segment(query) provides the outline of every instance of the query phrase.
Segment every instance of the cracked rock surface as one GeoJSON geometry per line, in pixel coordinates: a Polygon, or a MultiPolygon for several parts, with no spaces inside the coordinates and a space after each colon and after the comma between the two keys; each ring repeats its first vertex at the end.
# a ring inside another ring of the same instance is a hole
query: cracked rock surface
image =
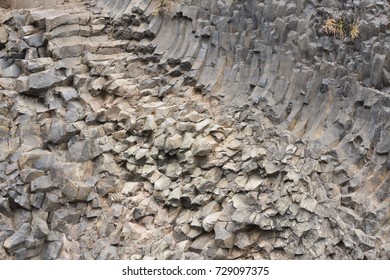
{"type": "Polygon", "coordinates": [[[38,1],[33,7],[30,1],[1,2],[0,16],[0,259],[390,259],[390,42],[389,3],[385,1],[344,1],[337,7],[330,1],[281,0],[277,1],[199,0],[165,1],[163,6],[156,0],[125,0],[63,1],[38,1]],[[341,15],[348,21],[360,19],[359,36],[356,40],[326,35],[321,26],[327,18],[341,15]]]}

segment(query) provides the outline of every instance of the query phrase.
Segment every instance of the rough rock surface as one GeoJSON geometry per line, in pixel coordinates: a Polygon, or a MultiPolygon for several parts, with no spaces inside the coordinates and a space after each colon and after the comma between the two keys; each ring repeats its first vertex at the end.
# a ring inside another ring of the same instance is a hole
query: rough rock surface
{"type": "Polygon", "coordinates": [[[0,19],[0,259],[390,259],[390,159],[390,55],[389,3],[385,1],[342,1],[341,7],[335,7],[332,1],[281,0],[277,1],[190,0],[170,1],[158,11],[158,0],[98,0],[90,1],[46,1],[54,5],[64,4],[62,9],[31,9],[18,0],[23,9],[1,10],[0,19]],[[354,41],[326,35],[322,29],[324,19],[343,12],[348,20],[360,18],[359,37],[354,41]]]}

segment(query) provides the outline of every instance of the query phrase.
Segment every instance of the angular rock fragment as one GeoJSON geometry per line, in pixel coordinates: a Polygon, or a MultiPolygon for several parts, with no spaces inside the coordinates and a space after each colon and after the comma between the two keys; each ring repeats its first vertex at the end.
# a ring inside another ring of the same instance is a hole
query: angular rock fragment
{"type": "Polygon", "coordinates": [[[212,136],[208,136],[199,140],[196,140],[191,148],[191,150],[194,156],[198,156],[200,157],[207,156],[217,147],[218,143],[214,140],[212,136]]]}
{"type": "Polygon", "coordinates": [[[130,196],[136,195],[139,190],[141,189],[142,185],[141,183],[137,182],[126,182],[123,187],[121,192],[125,195],[129,195],[130,196]]]}
{"type": "Polygon", "coordinates": [[[43,34],[44,33],[36,33],[31,35],[25,36],[24,35],[23,40],[31,47],[36,47],[36,48],[40,47],[44,45],[43,34]]]}
{"type": "Polygon", "coordinates": [[[66,84],[67,77],[61,74],[56,73],[54,70],[49,69],[41,72],[34,73],[28,76],[23,76],[19,77],[16,83],[16,87],[18,92],[22,93],[31,94],[38,91],[42,91],[53,87],[66,84]]]}
{"type": "Polygon", "coordinates": [[[213,230],[215,225],[217,222],[221,214],[221,212],[216,212],[208,215],[204,218],[202,222],[202,226],[206,232],[209,232],[213,230]]]}
{"type": "Polygon", "coordinates": [[[280,171],[279,167],[275,164],[271,162],[268,162],[264,167],[267,174],[269,175],[273,175],[279,172],[280,171]]]}
{"type": "Polygon", "coordinates": [[[79,97],[79,93],[78,92],[75,88],[71,87],[58,87],[56,88],[55,89],[56,93],[60,95],[66,102],[77,98],[79,97]]]}
{"type": "Polygon", "coordinates": [[[50,230],[46,222],[46,221],[43,220],[39,218],[35,218],[37,219],[33,219],[32,224],[32,232],[31,232],[34,237],[38,239],[41,239],[45,237],[49,234],[50,230]]]}
{"type": "Polygon", "coordinates": [[[62,249],[63,245],[64,244],[60,241],[53,241],[55,242],[50,242],[44,254],[44,259],[47,260],[52,260],[57,259],[62,249]]]}
{"type": "Polygon", "coordinates": [[[229,249],[233,248],[235,238],[235,234],[228,231],[226,229],[227,224],[224,222],[217,222],[214,227],[215,235],[215,241],[218,246],[222,248],[226,248],[229,249]]]}
{"type": "Polygon", "coordinates": [[[300,206],[304,209],[305,209],[310,212],[314,213],[315,209],[316,209],[317,205],[318,204],[316,200],[312,198],[306,198],[302,200],[301,199],[300,206]]]}
{"type": "Polygon", "coordinates": [[[390,151],[390,128],[385,129],[387,130],[382,131],[381,135],[381,139],[377,146],[376,147],[376,152],[379,154],[388,154],[390,151]]]}
{"type": "Polygon", "coordinates": [[[51,153],[47,151],[41,150],[33,150],[33,151],[22,153],[18,161],[20,169],[31,168],[32,166],[32,168],[44,171],[48,171],[51,167],[53,163],[53,157],[51,153]]]}
{"type": "Polygon", "coordinates": [[[173,135],[175,136],[169,137],[167,138],[165,142],[165,152],[168,153],[172,151],[174,151],[180,148],[181,146],[183,137],[181,135],[177,134],[173,135]]]}
{"type": "Polygon", "coordinates": [[[62,189],[62,192],[66,199],[71,202],[84,201],[88,201],[89,199],[89,195],[92,189],[91,186],[88,185],[82,182],[74,181],[70,181],[68,179],[62,189]]]}
{"type": "Polygon", "coordinates": [[[160,191],[168,190],[172,185],[172,181],[166,176],[165,175],[161,175],[161,176],[154,184],[154,189],[160,191]]]}
{"type": "Polygon", "coordinates": [[[142,130],[145,131],[152,131],[156,129],[157,127],[154,116],[152,115],[148,115],[145,119],[145,121],[144,126],[142,130]]]}
{"type": "Polygon", "coordinates": [[[51,178],[48,176],[42,176],[36,179],[31,182],[31,192],[46,192],[50,190],[52,188],[53,184],[51,178]]]}
{"type": "Polygon", "coordinates": [[[90,160],[92,155],[91,151],[92,147],[92,143],[93,144],[91,140],[84,140],[86,141],[82,141],[74,143],[73,145],[69,147],[69,160],[73,162],[84,162],[90,160]]]}
{"type": "Polygon", "coordinates": [[[31,228],[29,224],[24,222],[16,232],[4,241],[3,246],[7,251],[11,253],[15,251],[20,247],[18,246],[22,246],[25,241],[30,234],[31,230],[31,228]]]}
{"type": "Polygon", "coordinates": [[[0,70],[0,76],[2,76],[4,78],[18,78],[22,73],[21,69],[17,66],[18,65],[13,64],[12,65],[4,69],[0,70]]]}

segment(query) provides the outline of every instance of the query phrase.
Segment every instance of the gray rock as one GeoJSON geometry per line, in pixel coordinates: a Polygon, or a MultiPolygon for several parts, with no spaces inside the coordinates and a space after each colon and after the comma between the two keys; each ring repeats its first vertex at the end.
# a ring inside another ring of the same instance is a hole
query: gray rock
{"type": "Polygon", "coordinates": [[[58,144],[63,143],[68,141],[70,137],[71,136],[67,135],[67,125],[65,122],[55,119],[54,119],[51,124],[50,130],[47,137],[47,140],[55,144],[58,144]]]}
{"type": "Polygon", "coordinates": [[[199,253],[203,252],[202,251],[207,249],[207,247],[211,245],[214,241],[211,234],[204,234],[195,239],[191,245],[189,249],[192,251],[199,253]]]}
{"type": "Polygon", "coordinates": [[[178,162],[175,162],[167,164],[166,168],[165,175],[173,180],[177,179],[178,178],[182,175],[183,169],[179,163],[178,162]]]}
{"type": "Polygon", "coordinates": [[[172,86],[171,85],[167,85],[163,87],[159,90],[158,95],[161,99],[162,98],[169,94],[172,90],[172,86]]]}
{"type": "Polygon", "coordinates": [[[196,122],[195,129],[197,133],[201,132],[211,125],[214,122],[210,119],[206,119],[201,121],[197,123],[196,122]]]}
{"type": "Polygon", "coordinates": [[[233,221],[242,226],[244,226],[250,223],[250,218],[253,217],[253,213],[248,207],[246,208],[241,208],[236,210],[233,214],[231,218],[232,220],[233,221]]]}
{"type": "Polygon", "coordinates": [[[59,203],[59,198],[56,194],[46,193],[42,204],[42,209],[46,211],[47,212],[52,212],[60,208],[61,206],[60,201],[59,203]]]}
{"type": "Polygon", "coordinates": [[[107,81],[104,77],[100,77],[98,78],[93,80],[92,84],[91,85],[91,92],[92,96],[98,96],[102,93],[103,89],[107,82],[107,81]]]}
{"type": "Polygon", "coordinates": [[[5,78],[18,78],[22,73],[21,69],[17,66],[17,65],[13,64],[12,65],[2,70],[0,68],[0,75],[5,78]]]}
{"type": "Polygon", "coordinates": [[[302,208],[312,213],[314,213],[318,204],[316,200],[312,198],[305,198],[301,200],[300,205],[302,208]]]}
{"type": "Polygon", "coordinates": [[[253,191],[258,190],[263,183],[264,181],[260,176],[256,175],[251,175],[246,182],[244,186],[244,189],[247,191],[253,191]]]}
{"type": "Polygon", "coordinates": [[[230,249],[234,247],[235,234],[230,232],[226,230],[227,224],[228,223],[222,222],[217,222],[214,227],[215,235],[215,241],[217,245],[218,246],[222,248],[230,249]]]}
{"type": "Polygon", "coordinates": [[[125,195],[130,196],[136,195],[138,191],[142,188],[142,183],[138,182],[126,182],[123,187],[121,192],[125,195]]]}
{"type": "Polygon", "coordinates": [[[23,37],[23,40],[31,47],[36,47],[36,48],[40,47],[44,45],[43,34],[44,33],[35,33],[35,34],[23,37]]]}
{"type": "Polygon", "coordinates": [[[72,87],[57,87],[56,89],[55,87],[55,92],[61,96],[66,102],[77,98],[79,97],[79,94],[77,90],[72,87]]]}
{"type": "Polygon", "coordinates": [[[234,140],[228,144],[227,148],[233,150],[240,150],[242,147],[242,142],[236,139],[234,140]]]}
{"type": "Polygon", "coordinates": [[[86,25],[90,22],[92,14],[89,11],[85,12],[83,11],[82,13],[67,15],[62,15],[58,17],[54,18],[50,20],[46,20],[47,29],[51,30],[56,27],[62,25],[67,24],[67,25],[71,24],[75,24],[86,25]]]}
{"type": "Polygon", "coordinates": [[[390,128],[388,128],[382,131],[380,141],[376,147],[376,152],[379,154],[388,154],[390,150],[390,128]]]}
{"type": "Polygon", "coordinates": [[[22,76],[17,79],[16,85],[18,92],[24,93],[28,93],[36,91],[42,91],[48,89],[52,87],[62,85],[66,83],[67,77],[57,73],[53,70],[46,70],[38,73],[34,73],[27,77],[22,76]]]}
{"type": "Polygon", "coordinates": [[[3,246],[9,253],[11,253],[17,250],[25,241],[30,234],[31,230],[31,226],[27,223],[25,223],[21,225],[21,226],[16,232],[4,241],[3,246]]]}
{"type": "Polygon", "coordinates": [[[272,162],[268,162],[264,167],[267,174],[269,175],[273,175],[279,172],[280,170],[278,166],[272,162]]]}
{"type": "Polygon", "coordinates": [[[299,237],[301,237],[311,229],[311,227],[309,223],[308,222],[305,222],[301,223],[297,223],[293,229],[294,233],[299,237]]]}
{"type": "Polygon", "coordinates": [[[104,197],[108,194],[111,193],[115,193],[117,190],[116,186],[115,181],[114,179],[109,178],[107,179],[100,179],[96,184],[96,190],[100,197],[104,197]]]}
{"type": "Polygon", "coordinates": [[[252,160],[249,160],[247,161],[242,164],[242,169],[247,173],[249,173],[257,169],[258,168],[258,164],[256,162],[252,160]]]}
{"type": "Polygon", "coordinates": [[[28,183],[29,183],[40,177],[45,175],[45,172],[41,170],[33,169],[24,169],[20,171],[20,176],[23,182],[28,183]]]}
{"type": "Polygon", "coordinates": [[[379,89],[382,87],[382,71],[385,64],[386,56],[387,55],[383,55],[376,53],[374,56],[372,63],[371,73],[371,77],[370,77],[372,85],[376,88],[379,89]]]}
{"type": "Polygon", "coordinates": [[[202,226],[206,232],[211,232],[214,228],[214,227],[218,220],[221,214],[221,212],[214,212],[216,213],[211,213],[204,218],[202,222],[202,226]]]}
{"type": "Polygon", "coordinates": [[[61,251],[63,246],[63,242],[59,241],[53,241],[55,242],[50,242],[45,252],[44,253],[44,259],[47,260],[56,260],[59,255],[61,251]]]}
{"type": "Polygon", "coordinates": [[[147,79],[149,80],[145,80],[141,82],[139,86],[140,90],[151,89],[157,86],[158,82],[158,80],[154,79],[147,79]]]}
{"type": "Polygon", "coordinates": [[[182,143],[183,138],[181,135],[177,134],[176,134],[171,137],[168,137],[165,142],[165,152],[168,153],[179,149],[182,143]]]}
{"type": "Polygon", "coordinates": [[[12,216],[13,212],[10,206],[9,200],[2,197],[0,197],[0,213],[4,214],[6,216],[10,217],[12,216]]]}
{"type": "Polygon", "coordinates": [[[66,182],[62,189],[62,193],[69,202],[86,201],[90,200],[89,199],[89,195],[92,189],[91,186],[88,185],[82,182],[66,180],[66,182]]]}
{"type": "Polygon", "coordinates": [[[12,191],[9,193],[10,197],[11,201],[12,201],[21,207],[27,210],[31,210],[30,193],[24,193],[20,194],[16,192],[12,191]]]}
{"type": "Polygon", "coordinates": [[[214,140],[212,136],[208,136],[199,140],[196,140],[191,148],[191,150],[194,156],[201,156],[199,157],[207,156],[217,147],[218,143],[214,140]]]}
{"type": "Polygon", "coordinates": [[[270,230],[274,229],[276,225],[272,218],[266,215],[257,215],[257,217],[255,219],[255,224],[257,224],[258,225],[260,229],[265,230],[270,230]]]}
{"type": "Polygon", "coordinates": [[[50,230],[46,222],[46,221],[43,220],[39,218],[35,218],[32,222],[32,234],[35,238],[40,239],[44,238],[49,234],[50,230]]]}
{"type": "Polygon", "coordinates": [[[255,244],[258,240],[260,236],[260,232],[256,231],[251,231],[247,232],[241,232],[237,233],[234,244],[237,247],[244,250],[249,248],[255,244]]]}
{"type": "Polygon", "coordinates": [[[171,186],[172,188],[172,182],[167,176],[163,175],[161,175],[161,176],[154,184],[154,189],[158,191],[163,191],[168,190],[171,186]]]}
{"type": "Polygon", "coordinates": [[[73,162],[84,162],[90,160],[92,152],[91,151],[93,142],[90,140],[86,140],[84,141],[80,141],[75,143],[71,146],[69,148],[69,160],[73,162]]]}
{"type": "Polygon", "coordinates": [[[375,237],[370,236],[365,234],[364,232],[359,229],[355,229],[354,231],[355,231],[356,240],[361,244],[364,251],[366,251],[371,250],[371,249],[376,247],[376,241],[375,237]]]}
{"type": "Polygon", "coordinates": [[[169,195],[167,199],[167,204],[171,206],[172,207],[179,207],[180,203],[180,199],[182,195],[182,192],[180,187],[176,187],[169,195]]]}
{"type": "Polygon", "coordinates": [[[156,129],[157,127],[155,120],[154,115],[149,115],[147,116],[146,116],[144,124],[143,131],[152,131],[156,129]]]}
{"type": "Polygon", "coordinates": [[[284,216],[289,208],[292,204],[292,201],[290,197],[286,196],[284,196],[276,201],[275,206],[280,215],[284,216]]]}
{"type": "Polygon", "coordinates": [[[0,28],[0,44],[4,44],[7,43],[8,39],[8,33],[5,27],[6,26],[1,25],[0,28]]]}
{"type": "Polygon", "coordinates": [[[50,190],[52,188],[53,184],[51,178],[48,176],[43,176],[41,177],[40,177],[31,182],[31,191],[34,192],[46,192],[50,190]]]}
{"type": "Polygon", "coordinates": [[[42,208],[43,201],[45,197],[45,194],[43,193],[33,193],[32,195],[31,193],[30,200],[31,206],[36,208],[38,209],[42,208]]]}
{"type": "Polygon", "coordinates": [[[66,225],[74,225],[80,222],[80,212],[74,209],[70,208],[62,208],[53,212],[50,216],[50,226],[51,230],[55,230],[64,231],[66,225]]]}
{"type": "Polygon", "coordinates": [[[22,60],[18,61],[18,64],[21,68],[25,74],[32,73],[34,73],[45,70],[45,69],[53,64],[53,59],[49,57],[43,57],[39,58],[26,60],[22,60]]]}

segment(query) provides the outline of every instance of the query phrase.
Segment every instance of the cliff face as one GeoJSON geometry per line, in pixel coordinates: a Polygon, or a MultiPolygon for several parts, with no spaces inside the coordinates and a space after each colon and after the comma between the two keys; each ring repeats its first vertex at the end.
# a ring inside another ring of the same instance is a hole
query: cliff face
{"type": "Polygon", "coordinates": [[[77,259],[223,259],[249,258],[262,259],[389,259],[390,199],[389,193],[390,109],[389,3],[373,1],[215,1],[98,0],[76,4],[60,1],[64,8],[53,10],[38,9],[9,11],[0,17],[0,241],[0,258],[77,259]],[[351,39],[350,28],[345,28],[345,36],[326,34],[323,24],[332,17],[349,26],[359,25],[359,37],[351,39]]]}

